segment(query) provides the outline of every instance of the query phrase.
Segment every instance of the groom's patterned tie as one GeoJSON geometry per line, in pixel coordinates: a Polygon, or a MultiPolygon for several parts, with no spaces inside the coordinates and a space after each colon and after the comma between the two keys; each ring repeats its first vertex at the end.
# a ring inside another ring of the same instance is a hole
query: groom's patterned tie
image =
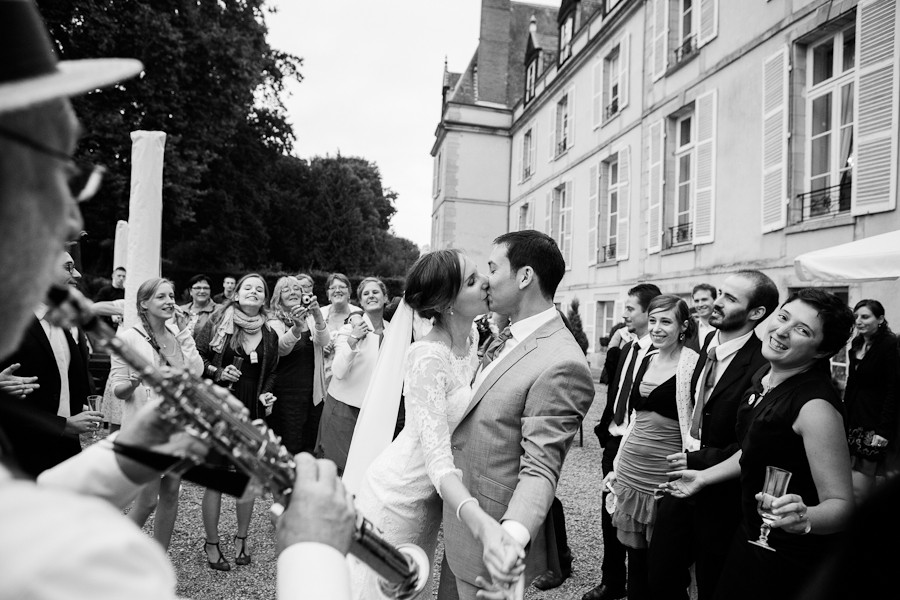
{"type": "Polygon", "coordinates": [[[512,336],[511,331],[509,326],[505,327],[496,339],[492,341],[485,352],[481,362],[481,370],[485,369],[502,351],[505,344],[512,336]]]}

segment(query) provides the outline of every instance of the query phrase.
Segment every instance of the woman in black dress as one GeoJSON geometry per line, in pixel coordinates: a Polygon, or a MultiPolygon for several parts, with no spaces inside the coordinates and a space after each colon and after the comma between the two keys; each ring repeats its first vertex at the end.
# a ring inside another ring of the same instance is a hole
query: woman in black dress
{"type": "Polygon", "coordinates": [[[771,363],[756,374],[738,409],[737,430],[740,449],[730,459],[703,471],[683,471],[680,478],[661,486],[680,498],[692,495],[707,485],[740,476],[743,519],[734,541],[715,595],[716,600],[792,598],[838,540],[854,508],[848,451],[840,397],[832,385],[828,360],[848,342],[853,322],[852,312],[836,296],[821,290],[808,288],[792,294],[770,322],[763,339],[762,354],[771,363]],[[773,512],[780,518],[771,525],[769,544],[775,552],[747,543],[758,538],[762,521],[757,509],[768,465],[792,472],[786,494],[773,501],[773,512]]]}
{"type": "Polygon", "coordinates": [[[844,401],[846,408],[854,494],[858,505],[874,491],[876,473],[882,469],[889,442],[895,437],[897,426],[897,405],[900,398],[900,354],[897,347],[897,339],[888,326],[883,305],[876,300],[866,299],[856,304],[854,311],[858,336],[853,339],[849,355],[850,367],[844,401]]]}
{"type": "MultiPolygon", "coordinates": [[[[278,358],[278,336],[267,324],[265,304],[268,299],[268,287],[259,274],[248,274],[241,279],[231,300],[227,300],[198,333],[196,341],[199,352],[204,362],[204,374],[222,386],[231,386],[233,395],[243,402],[252,420],[264,418],[276,399],[273,393],[278,358]],[[243,359],[239,369],[233,362],[236,358],[243,359]]],[[[207,488],[204,496],[202,509],[206,538],[206,552],[210,568],[229,571],[230,565],[219,549],[218,525],[221,507],[221,493],[207,488]]],[[[249,564],[251,559],[246,543],[246,539],[253,508],[253,498],[245,502],[237,502],[236,507],[238,531],[235,537],[235,562],[240,565],[249,564]]],[[[219,454],[219,460],[224,463],[226,459],[219,454]]]]}
{"type": "Polygon", "coordinates": [[[323,396],[314,394],[317,365],[316,355],[330,342],[330,337],[315,296],[304,290],[303,283],[297,278],[289,276],[280,278],[275,285],[269,311],[269,325],[279,336],[278,352],[280,357],[273,392],[278,399],[267,420],[274,432],[282,438],[282,443],[293,454],[314,451],[321,411],[323,396]]]}

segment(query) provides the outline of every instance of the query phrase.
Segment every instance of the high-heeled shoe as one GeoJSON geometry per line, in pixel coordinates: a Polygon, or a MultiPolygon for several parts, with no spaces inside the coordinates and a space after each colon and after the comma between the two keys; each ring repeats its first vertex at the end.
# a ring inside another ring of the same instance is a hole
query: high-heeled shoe
{"type": "Polygon", "coordinates": [[[247,536],[241,537],[236,535],[234,536],[235,546],[235,560],[236,564],[241,565],[247,565],[251,563],[251,555],[246,554],[246,542],[247,536]],[[241,540],[242,544],[241,552],[237,552],[236,544],[237,540],[241,540]]]}
{"type": "Polygon", "coordinates": [[[219,542],[213,543],[206,541],[204,546],[215,546],[217,550],[219,557],[216,562],[209,560],[209,556],[206,552],[206,547],[204,547],[208,564],[211,569],[222,571],[231,571],[231,565],[223,555],[219,546],[219,542]]]}

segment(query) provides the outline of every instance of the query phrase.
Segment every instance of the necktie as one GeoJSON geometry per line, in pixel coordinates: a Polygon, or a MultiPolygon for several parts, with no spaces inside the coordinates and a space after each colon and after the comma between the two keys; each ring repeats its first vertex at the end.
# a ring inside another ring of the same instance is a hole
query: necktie
{"type": "Polygon", "coordinates": [[[696,402],[692,418],[691,431],[691,436],[699,440],[704,406],[716,384],[716,372],[717,364],[716,347],[713,347],[708,350],[707,360],[704,366],[702,392],[696,402]]]}
{"type": "Polygon", "coordinates": [[[640,348],[635,341],[630,350],[631,354],[631,358],[624,375],[624,379],[620,380],[620,386],[615,407],[614,423],[618,426],[623,424],[626,411],[628,407],[633,381],[634,370],[640,348]]]}
{"type": "Polygon", "coordinates": [[[497,338],[492,341],[485,352],[481,362],[481,368],[484,369],[501,353],[505,344],[512,336],[509,325],[502,330],[497,338]]]}

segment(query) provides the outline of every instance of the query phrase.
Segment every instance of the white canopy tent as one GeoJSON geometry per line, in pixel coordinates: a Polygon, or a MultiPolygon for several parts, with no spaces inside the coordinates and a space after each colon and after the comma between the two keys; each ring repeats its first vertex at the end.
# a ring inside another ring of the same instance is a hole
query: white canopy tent
{"type": "Polygon", "coordinates": [[[795,258],[795,271],[800,279],[808,281],[871,281],[894,280],[900,278],[900,230],[891,232],[803,254],[795,258]]]}

